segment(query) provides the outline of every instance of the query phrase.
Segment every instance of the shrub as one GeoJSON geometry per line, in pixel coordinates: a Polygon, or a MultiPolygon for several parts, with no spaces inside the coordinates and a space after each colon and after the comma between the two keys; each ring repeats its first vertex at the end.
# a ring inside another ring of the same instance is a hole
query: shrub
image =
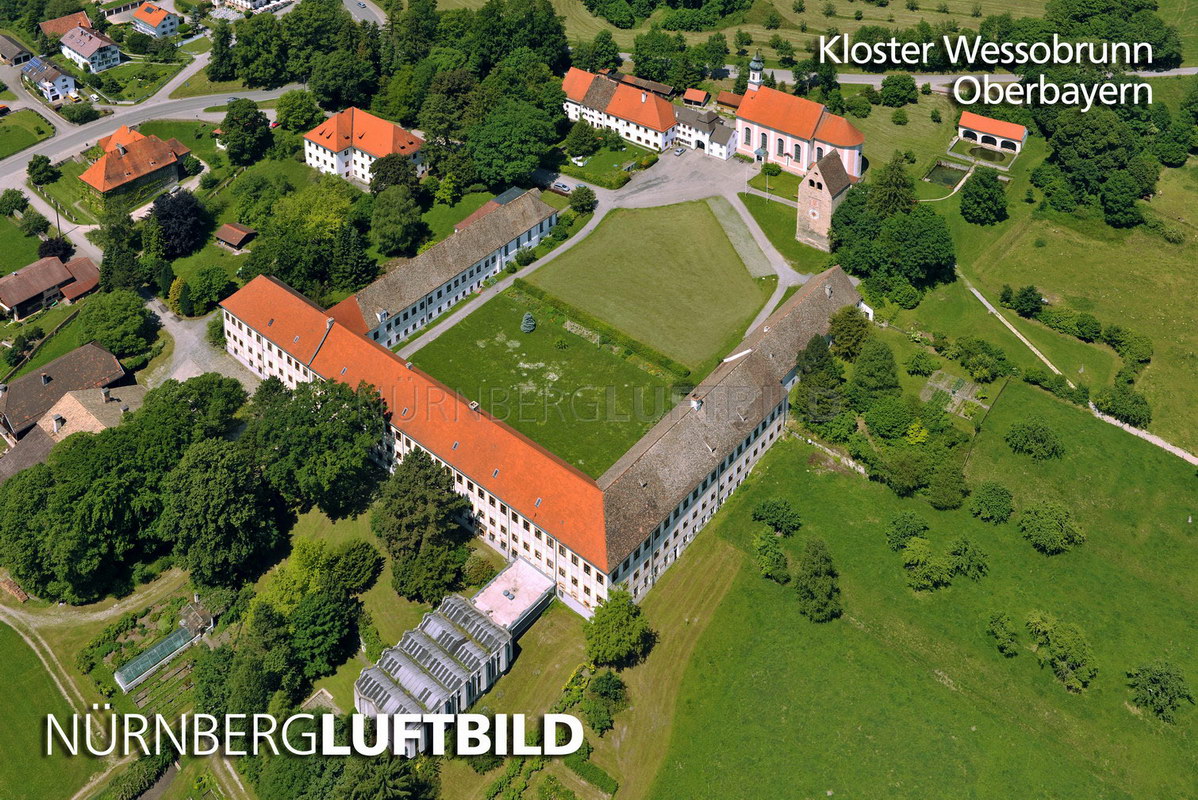
{"type": "Polygon", "coordinates": [[[939,109],[932,109],[930,116],[930,120],[932,123],[939,124],[942,122],[942,116],[939,109]]]}
{"type": "Polygon", "coordinates": [[[1018,655],[1017,643],[1018,645],[1017,633],[1008,614],[1004,613],[996,613],[990,617],[987,633],[995,639],[998,651],[1006,658],[1011,658],[1018,655]]]}
{"type": "Polygon", "coordinates": [[[1132,698],[1135,705],[1147,709],[1161,720],[1171,723],[1175,721],[1175,712],[1184,700],[1194,705],[1195,699],[1179,669],[1169,662],[1157,661],[1128,673],[1129,685],[1132,690],[1132,698]]]}
{"type": "Polygon", "coordinates": [[[1014,453],[1030,455],[1036,461],[1062,457],[1065,451],[1063,445],[1055,432],[1040,418],[1033,418],[1013,424],[1005,436],[1006,442],[1014,453]]]}
{"type": "Polygon", "coordinates": [[[900,126],[904,126],[908,124],[909,120],[908,116],[905,110],[901,108],[894,110],[891,116],[891,120],[894,125],[900,126]]]}
{"type": "Polygon", "coordinates": [[[997,524],[1005,523],[1013,512],[1012,494],[1007,488],[996,482],[988,481],[980,484],[973,493],[970,505],[970,510],[973,515],[986,522],[997,524]]]}
{"type": "Polygon", "coordinates": [[[1037,654],[1043,664],[1049,665],[1059,680],[1072,692],[1079,692],[1086,688],[1097,674],[1097,668],[1092,664],[1093,656],[1091,646],[1080,628],[1070,623],[1061,623],[1049,615],[1039,611],[1032,611],[1027,620],[1027,627],[1037,647],[1037,654]]]}
{"type": "Polygon", "coordinates": [[[22,191],[13,188],[9,188],[0,193],[0,216],[9,216],[18,211],[24,211],[28,206],[28,198],[22,191]]]}
{"type": "Polygon", "coordinates": [[[207,333],[206,337],[209,344],[216,348],[223,349],[226,343],[224,332],[223,315],[218,313],[211,318],[207,324],[207,333]]]}
{"type": "Polygon", "coordinates": [[[961,337],[948,350],[949,357],[958,361],[974,380],[983,383],[989,383],[1004,375],[1010,374],[1013,370],[1002,349],[978,337],[961,337]]]}
{"type": "Polygon", "coordinates": [[[953,574],[961,575],[975,581],[979,580],[988,573],[988,556],[979,547],[966,537],[960,537],[951,544],[948,553],[953,574]]]}
{"type": "Polygon", "coordinates": [[[770,177],[775,177],[781,174],[782,170],[781,166],[775,163],[770,162],[764,164],[761,169],[761,173],[770,177]]]}
{"type": "Polygon", "coordinates": [[[1044,501],[1026,509],[1019,518],[1018,526],[1024,537],[1039,551],[1049,556],[1065,552],[1086,540],[1086,535],[1075,525],[1070,511],[1061,503],[1054,501],[1044,501]]]}
{"type": "Polygon", "coordinates": [[[25,210],[20,220],[19,227],[23,234],[27,236],[35,236],[46,232],[50,226],[48,219],[39,212],[31,208],[25,210]]]}
{"type": "Polygon", "coordinates": [[[1146,398],[1126,385],[1116,385],[1105,388],[1098,392],[1094,399],[1094,405],[1098,410],[1134,427],[1144,428],[1151,422],[1152,414],[1146,398]]]}
{"type": "Polygon", "coordinates": [[[794,580],[799,600],[799,612],[814,622],[825,622],[839,617],[842,613],[837,571],[825,544],[821,539],[809,539],[805,545],[794,580]]]}
{"type": "Polygon", "coordinates": [[[912,512],[901,512],[890,521],[886,531],[887,542],[893,551],[902,551],[910,539],[920,536],[929,529],[928,523],[923,518],[912,512]]]}
{"type": "Polygon", "coordinates": [[[221,180],[216,175],[211,172],[206,172],[200,178],[199,185],[201,189],[209,190],[215,187],[221,180]]]}
{"type": "Polygon", "coordinates": [[[910,539],[903,548],[903,564],[908,573],[908,584],[914,591],[928,591],[950,585],[952,574],[952,566],[948,559],[933,552],[928,540],[918,536],[910,539]]]}
{"type": "Polygon", "coordinates": [[[778,536],[768,530],[759,530],[754,536],[753,542],[756,561],[761,576],[781,584],[785,583],[789,580],[786,557],[778,542],[778,536]]]}
{"type": "Polygon", "coordinates": [[[887,439],[895,439],[903,435],[908,429],[914,417],[912,410],[906,401],[899,397],[888,395],[879,398],[869,410],[864,415],[866,423],[872,433],[887,439]]]}
{"type": "Polygon", "coordinates": [[[774,532],[784,536],[789,536],[798,531],[801,526],[801,521],[798,513],[786,499],[770,499],[760,502],[751,515],[753,520],[765,524],[774,532]]]}
{"type": "Polygon", "coordinates": [[[495,568],[487,558],[475,551],[468,557],[463,568],[463,579],[466,584],[472,586],[484,584],[497,574],[495,568]]]}
{"type": "Polygon", "coordinates": [[[930,375],[940,367],[940,362],[936,357],[925,351],[920,350],[907,360],[905,367],[908,375],[926,376],[930,375]]]}
{"type": "Polygon", "coordinates": [[[595,193],[590,187],[579,185],[572,190],[569,200],[571,209],[577,213],[581,214],[590,213],[596,208],[598,200],[595,193]]]}
{"type": "Polygon", "coordinates": [[[537,324],[535,317],[533,316],[531,312],[525,312],[520,327],[521,331],[526,334],[535,331],[537,324]]]}
{"type": "Polygon", "coordinates": [[[963,502],[968,490],[961,467],[954,457],[946,457],[934,468],[928,480],[927,493],[927,499],[932,506],[939,510],[945,510],[959,508],[963,502]]]}
{"type": "Polygon", "coordinates": [[[1082,406],[1086,406],[1089,399],[1089,388],[1082,383],[1071,387],[1064,376],[1058,373],[1050,373],[1047,369],[1036,367],[1023,372],[1023,380],[1027,383],[1038,386],[1067,401],[1082,406]]]}
{"type": "Polygon", "coordinates": [[[579,708],[582,715],[591,729],[601,736],[613,727],[613,719],[610,709],[607,704],[595,697],[585,697],[580,704],[579,708]]]}
{"type": "Polygon", "coordinates": [[[64,261],[70,258],[74,251],[74,247],[70,241],[61,236],[47,238],[47,239],[39,243],[37,253],[39,258],[56,257],[64,261]]]}

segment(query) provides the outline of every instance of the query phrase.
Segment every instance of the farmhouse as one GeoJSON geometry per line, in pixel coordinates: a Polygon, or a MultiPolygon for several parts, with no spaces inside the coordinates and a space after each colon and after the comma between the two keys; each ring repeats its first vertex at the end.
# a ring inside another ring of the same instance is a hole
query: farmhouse
{"type": "Polygon", "coordinates": [[[825,251],[830,251],[829,233],[832,216],[854,181],[845,170],[838,151],[832,150],[814,164],[800,181],[798,195],[798,217],[796,237],[799,241],[825,251]]]}
{"type": "Polygon", "coordinates": [[[160,38],[177,34],[181,20],[179,16],[158,5],[151,2],[145,2],[134,11],[132,18],[132,23],[135,30],[155,38],[160,38]]]}
{"type": "Polygon", "coordinates": [[[838,152],[848,174],[856,179],[861,176],[864,135],[845,118],[831,113],[821,104],[761,85],[763,63],[759,53],[750,64],[747,90],[737,109],[736,120],[740,136],[736,152],[762,162],[776,163],[789,172],[803,174],[814,163],[833,150],[838,152]]]}
{"type": "Polygon", "coordinates": [[[22,76],[50,102],[58,102],[76,91],[76,86],[74,78],[61,72],[52,64],[37,58],[32,58],[22,66],[22,76]]]}
{"type": "Polygon", "coordinates": [[[374,455],[390,468],[409,451],[420,447],[451,472],[456,488],[469,499],[472,511],[462,523],[510,560],[521,556],[556,583],[556,595],[578,612],[588,616],[612,584],[625,584],[638,599],[653,585],[783,431],[787,410],[787,390],[795,379],[795,355],[813,335],[826,333],[830,315],[841,307],[860,304],[860,297],[846,275],[837,267],[814,277],[759,327],[688,396],[596,481],[469,401],[272,278],[259,276],[222,303],[227,351],[261,377],[277,376],[287,383],[320,379],[375,386],[389,409],[388,430],[374,455]]]}
{"type": "Polygon", "coordinates": [[[458,226],[457,232],[411,259],[399,259],[389,263],[385,275],[329,310],[329,315],[352,331],[390,347],[431,322],[455,304],[480,288],[484,280],[500,272],[522,248],[535,246],[557,223],[557,210],[542,201],[539,190],[516,191],[503,194],[458,226]]]}
{"type": "Polygon", "coordinates": [[[566,95],[564,106],[567,117],[573,121],[584,119],[593,127],[613,130],[628,141],[660,151],[670,148],[676,134],[676,124],[673,104],[660,95],[646,88],[640,89],[615,79],[571,67],[563,78],[563,89],[566,95]]]}
{"type": "Polygon", "coordinates": [[[8,384],[0,384],[0,435],[12,446],[34,427],[44,414],[68,392],[85,389],[98,390],[112,385],[124,377],[125,371],[116,357],[99,345],[93,342],[81,346],[45,365],[41,370],[26,375],[8,384]]]}
{"type": "Polygon", "coordinates": [[[80,257],[64,263],[58,257],[46,257],[0,278],[0,309],[11,315],[14,320],[20,320],[61,300],[71,302],[98,288],[99,270],[90,258],[80,257]]]}
{"type": "Polygon", "coordinates": [[[124,125],[110,136],[100,139],[98,143],[104,153],[80,175],[80,180],[102,196],[118,193],[150,191],[172,185],[183,176],[183,160],[191,151],[174,138],[164,142],[156,136],[146,136],[124,125]]]}
{"type": "Polygon", "coordinates": [[[60,41],[60,49],[63,55],[84,70],[94,73],[119,65],[122,56],[115,41],[91,29],[79,26],[69,30],[60,41]]]}
{"type": "Polygon", "coordinates": [[[322,172],[365,183],[371,180],[371,167],[376,160],[392,154],[407,156],[416,165],[418,173],[423,171],[420,153],[423,142],[421,138],[397,125],[356,108],[350,107],[334,115],[305,135],[305,160],[308,165],[322,172]]]}
{"type": "Polygon", "coordinates": [[[76,27],[91,28],[92,24],[88,15],[84,10],[38,23],[43,34],[48,37],[61,37],[76,27]]]}
{"type": "Polygon", "coordinates": [[[736,130],[724,122],[722,118],[714,111],[683,107],[677,107],[674,112],[677,123],[677,142],[724,160],[731,158],[736,149],[736,130]]]}
{"type": "Polygon", "coordinates": [[[0,35],[0,63],[15,65],[20,65],[26,63],[32,58],[32,54],[20,44],[10,37],[5,35],[0,35]]]}
{"type": "Polygon", "coordinates": [[[1026,127],[1018,124],[983,116],[969,111],[963,111],[958,124],[958,134],[960,138],[976,142],[981,145],[1003,150],[1019,153],[1026,142],[1028,132],[1026,127]]]}

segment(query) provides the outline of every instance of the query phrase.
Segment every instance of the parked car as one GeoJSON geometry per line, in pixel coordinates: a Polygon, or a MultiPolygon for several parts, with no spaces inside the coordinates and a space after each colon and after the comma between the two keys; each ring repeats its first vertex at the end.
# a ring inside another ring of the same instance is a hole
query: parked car
{"type": "Polygon", "coordinates": [[[674,151],[674,155],[677,157],[682,156],[685,152],[685,148],[681,147],[677,147],[674,151]]]}
{"type": "Polygon", "coordinates": [[[272,129],[278,128],[280,124],[277,120],[275,121],[271,121],[269,127],[272,129]]]}
{"type": "Polygon", "coordinates": [[[89,100],[94,103],[95,102],[99,102],[100,98],[98,95],[93,93],[89,95],[89,100]]]}
{"type": "Polygon", "coordinates": [[[568,194],[572,191],[572,187],[562,182],[559,181],[552,184],[552,189],[560,193],[568,194]]]}
{"type": "Polygon", "coordinates": [[[0,117],[8,114],[10,110],[7,105],[0,105],[0,117]]]}

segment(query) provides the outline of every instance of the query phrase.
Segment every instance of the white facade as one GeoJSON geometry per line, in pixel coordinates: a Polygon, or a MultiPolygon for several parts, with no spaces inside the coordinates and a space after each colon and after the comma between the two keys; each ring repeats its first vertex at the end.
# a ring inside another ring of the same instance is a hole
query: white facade
{"type": "Polygon", "coordinates": [[[54,77],[47,76],[30,82],[49,102],[57,102],[76,92],[76,85],[73,77],[56,71],[54,77]]]}
{"type": "MultiPolygon", "coordinates": [[[[371,168],[377,157],[352,147],[339,152],[332,151],[308,139],[305,139],[305,162],[311,167],[323,173],[336,175],[368,185],[372,179],[371,168]]],[[[416,167],[418,175],[423,174],[424,170],[420,152],[418,151],[410,157],[416,167]]]]}
{"type": "Polygon", "coordinates": [[[114,45],[106,45],[99,48],[89,57],[80,54],[64,43],[60,47],[61,53],[81,69],[95,73],[120,65],[121,54],[118,48],[114,45]]]}
{"type": "Polygon", "coordinates": [[[133,27],[139,32],[155,38],[162,38],[176,34],[182,19],[173,13],[167,12],[164,18],[155,26],[135,16],[132,21],[133,27]]]}
{"type": "Polygon", "coordinates": [[[612,130],[629,142],[658,151],[664,151],[673,145],[677,126],[671,126],[667,131],[659,131],[580,104],[567,98],[564,106],[567,117],[573,122],[583,118],[593,127],[612,130]]]}

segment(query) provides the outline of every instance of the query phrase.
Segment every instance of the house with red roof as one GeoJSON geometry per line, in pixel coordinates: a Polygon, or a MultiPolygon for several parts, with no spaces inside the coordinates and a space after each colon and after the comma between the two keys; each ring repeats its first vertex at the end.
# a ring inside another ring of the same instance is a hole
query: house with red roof
{"type": "Polygon", "coordinates": [[[1019,153],[1026,142],[1028,131],[1025,126],[984,116],[964,110],[958,123],[958,136],[987,147],[1019,153]]]}
{"type": "Polygon", "coordinates": [[[563,79],[563,89],[566,95],[564,110],[571,121],[582,119],[594,127],[612,130],[628,141],[657,151],[663,151],[672,145],[676,135],[675,106],[662,96],[647,89],[642,89],[608,76],[593,73],[571,67],[563,79]]]}
{"type": "Polygon", "coordinates": [[[172,185],[184,176],[183,160],[191,153],[187,147],[174,138],[164,141],[155,135],[146,136],[126,126],[122,126],[109,136],[101,138],[98,143],[104,153],[79,176],[80,180],[102,197],[114,192],[129,192],[154,190],[172,185]]]}
{"type": "Polygon", "coordinates": [[[794,174],[804,174],[811,165],[833,150],[838,153],[849,176],[855,179],[862,175],[864,135],[844,117],[830,113],[822,104],[762,85],[763,62],[759,53],[749,65],[748,88],[737,107],[736,120],[739,137],[737,152],[762,163],[775,163],[794,174]]]}
{"type": "Polygon", "coordinates": [[[395,124],[352,106],[332,116],[305,135],[305,162],[319,171],[368,184],[371,179],[371,167],[376,160],[395,153],[410,158],[416,166],[418,173],[423,172],[421,153],[423,139],[395,124]]]}
{"type": "Polygon", "coordinates": [[[134,11],[132,17],[132,23],[135,30],[154,38],[161,38],[176,34],[182,21],[180,17],[163,7],[152,2],[145,2],[134,11]]]}

